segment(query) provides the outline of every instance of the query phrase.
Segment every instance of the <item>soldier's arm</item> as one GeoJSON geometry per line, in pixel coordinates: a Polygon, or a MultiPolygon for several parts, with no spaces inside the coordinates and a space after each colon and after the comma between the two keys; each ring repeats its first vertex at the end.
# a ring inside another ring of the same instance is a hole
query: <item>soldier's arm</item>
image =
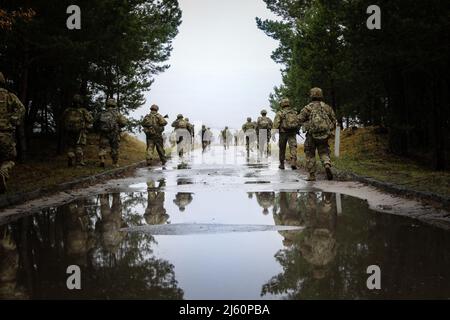
{"type": "Polygon", "coordinates": [[[334,126],[333,129],[337,128],[336,127],[336,122],[337,122],[334,110],[330,107],[332,106],[328,106],[329,111],[328,114],[329,112],[329,117],[334,126]]]}
{"type": "Polygon", "coordinates": [[[91,112],[90,112],[85,109],[83,109],[83,115],[85,120],[87,124],[87,128],[91,128],[94,120],[92,115],[91,112]]]}
{"type": "Polygon", "coordinates": [[[310,110],[309,106],[305,106],[301,111],[299,115],[298,116],[299,124],[302,125],[309,120],[310,110]]]}
{"type": "Polygon", "coordinates": [[[171,126],[175,128],[176,128],[177,124],[177,120],[175,120],[172,124],[171,126]]]}
{"type": "Polygon", "coordinates": [[[128,124],[128,119],[126,117],[119,113],[118,116],[118,121],[119,127],[123,128],[124,127],[128,124]]]}
{"type": "Polygon", "coordinates": [[[278,111],[275,117],[274,122],[272,127],[274,128],[272,129],[279,129],[280,127],[281,118],[279,113],[278,111]]]}
{"type": "Polygon", "coordinates": [[[167,121],[165,119],[162,115],[158,115],[159,125],[163,127],[167,125],[167,121]]]}

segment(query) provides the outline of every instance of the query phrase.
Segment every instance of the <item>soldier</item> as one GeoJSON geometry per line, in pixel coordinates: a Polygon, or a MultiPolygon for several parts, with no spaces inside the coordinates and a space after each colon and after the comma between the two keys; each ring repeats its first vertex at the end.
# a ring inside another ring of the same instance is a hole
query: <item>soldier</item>
{"type": "Polygon", "coordinates": [[[122,241],[126,235],[120,230],[126,226],[122,216],[122,201],[119,193],[112,193],[112,203],[110,207],[110,198],[109,194],[103,194],[99,196],[100,200],[100,209],[101,219],[98,220],[95,227],[101,237],[101,241],[104,247],[109,253],[116,254],[122,241]]]}
{"type": "Polygon", "coordinates": [[[180,212],[184,212],[186,208],[193,200],[193,193],[182,192],[178,192],[180,193],[177,193],[174,200],[173,201],[179,208],[180,212]]]}
{"type": "Polygon", "coordinates": [[[200,132],[199,131],[199,136],[201,137],[202,149],[203,154],[205,152],[208,145],[206,138],[207,129],[205,125],[202,125],[202,128],[200,132]]]}
{"type": "Polygon", "coordinates": [[[63,124],[65,133],[66,143],[68,150],[67,157],[68,155],[68,167],[75,165],[85,166],[83,148],[85,147],[87,138],[87,130],[92,128],[93,118],[90,112],[82,106],[83,102],[81,95],[77,94],[73,97],[73,105],[64,111],[63,116],[63,124]]]}
{"type": "Polygon", "coordinates": [[[162,115],[158,113],[159,108],[157,105],[153,104],[150,109],[152,111],[144,117],[142,124],[144,132],[146,136],[147,147],[146,156],[147,165],[151,165],[151,160],[153,151],[155,147],[163,166],[166,164],[166,159],[164,147],[163,142],[163,138],[162,134],[167,123],[166,119],[162,115]]]}
{"type": "Polygon", "coordinates": [[[273,206],[275,202],[275,193],[273,192],[257,192],[256,195],[257,201],[259,205],[263,208],[263,214],[266,215],[269,213],[269,208],[273,206]]]}
{"type": "Polygon", "coordinates": [[[178,114],[176,119],[172,124],[172,128],[174,126],[177,137],[177,150],[179,157],[183,156],[185,150],[188,150],[187,146],[189,142],[191,135],[188,129],[188,123],[182,114],[178,114]],[[189,137],[189,139],[186,138],[189,137]]]}
{"type": "Polygon", "coordinates": [[[286,145],[289,144],[289,146],[291,157],[291,168],[296,171],[297,167],[297,146],[296,135],[300,127],[299,125],[297,112],[291,107],[289,99],[283,98],[280,103],[281,110],[277,112],[275,118],[273,128],[279,130],[279,161],[280,163],[279,168],[283,170],[285,169],[285,164],[286,145]]]}
{"type": "Polygon", "coordinates": [[[120,142],[120,137],[121,129],[126,126],[128,120],[122,115],[121,115],[117,109],[117,102],[113,99],[108,99],[106,103],[106,110],[102,111],[97,119],[98,127],[100,131],[99,151],[100,165],[101,167],[105,167],[106,156],[108,145],[112,151],[110,152],[114,167],[118,167],[119,150],[120,142]]]}
{"type": "Polygon", "coordinates": [[[247,155],[250,151],[250,144],[256,137],[256,132],[257,124],[254,122],[252,120],[249,116],[247,119],[247,121],[242,127],[242,129],[245,135],[246,145],[246,147],[247,155]]]}
{"type": "Polygon", "coordinates": [[[0,71],[0,194],[5,193],[7,181],[9,177],[10,171],[15,165],[14,161],[17,155],[16,151],[14,135],[16,126],[18,126],[21,122],[25,113],[25,108],[16,95],[10,92],[5,88],[6,82],[2,73],[0,71]]]}
{"type": "Polygon", "coordinates": [[[273,126],[273,124],[272,120],[268,117],[267,116],[267,112],[264,108],[261,112],[261,117],[258,117],[257,122],[257,127],[258,149],[261,155],[262,153],[263,155],[264,151],[267,151],[267,155],[270,155],[270,146],[271,130],[273,126]],[[267,150],[265,150],[266,148],[267,146],[267,150]]]}
{"type": "Polygon", "coordinates": [[[336,124],[336,120],[334,112],[331,107],[323,102],[323,91],[319,88],[312,88],[310,91],[310,95],[312,102],[303,108],[299,116],[299,121],[306,132],[306,136],[304,146],[306,161],[306,167],[309,174],[307,180],[312,181],[316,180],[315,174],[316,170],[316,148],[317,150],[321,161],[325,168],[328,181],[329,180],[333,180],[331,169],[330,151],[328,141],[333,134],[336,124]]]}

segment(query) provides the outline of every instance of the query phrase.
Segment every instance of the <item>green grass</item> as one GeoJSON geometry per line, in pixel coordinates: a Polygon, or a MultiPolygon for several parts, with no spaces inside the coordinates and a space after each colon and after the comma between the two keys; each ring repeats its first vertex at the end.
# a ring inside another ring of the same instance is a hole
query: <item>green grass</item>
{"type": "MultiPolygon", "coordinates": [[[[434,171],[408,158],[397,157],[388,153],[387,148],[387,134],[378,134],[376,128],[369,127],[367,128],[360,128],[354,131],[346,129],[342,132],[341,143],[341,156],[337,159],[333,157],[333,164],[339,170],[373,178],[378,180],[395,184],[413,190],[431,192],[446,196],[450,196],[450,172],[434,171]]],[[[304,159],[303,146],[299,146],[299,157],[300,161],[304,166],[304,159]]]]}

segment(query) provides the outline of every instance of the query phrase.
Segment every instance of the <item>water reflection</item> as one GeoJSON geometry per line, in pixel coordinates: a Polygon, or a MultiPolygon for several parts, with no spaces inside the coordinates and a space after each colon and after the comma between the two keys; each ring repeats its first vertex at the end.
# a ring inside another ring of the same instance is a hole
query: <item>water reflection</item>
{"type": "Polygon", "coordinates": [[[261,212],[265,215],[269,215],[269,209],[274,206],[275,202],[275,192],[256,192],[256,197],[257,201],[261,208],[263,208],[263,212],[261,212]]]}
{"type": "Polygon", "coordinates": [[[157,187],[155,186],[155,182],[151,180],[147,183],[148,188],[147,199],[147,207],[144,214],[145,219],[147,224],[151,225],[166,224],[170,216],[166,213],[166,209],[164,207],[165,197],[165,193],[162,189],[165,185],[165,180],[163,179],[158,181],[157,187]]]}

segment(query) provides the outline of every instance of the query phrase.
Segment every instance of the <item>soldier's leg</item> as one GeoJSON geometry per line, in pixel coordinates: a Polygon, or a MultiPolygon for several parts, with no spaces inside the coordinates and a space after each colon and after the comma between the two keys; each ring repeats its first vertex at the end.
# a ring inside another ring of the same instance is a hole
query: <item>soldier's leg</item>
{"type": "Polygon", "coordinates": [[[294,134],[289,134],[288,139],[289,146],[291,159],[291,166],[293,170],[296,170],[297,168],[297,146],[296,133],[292,133],[294,134]]]}
{"type": "Polygon", "coordinates": [[[165,152],[164,148],[163,141],[162,137],[160,137],[155,140],[155,144],[157,152],[162,163],[162,165],[166,165],[165,164],[167,160],[166,159],[165,152]]]}
{"type": "Polygon", "coordinates": [[[75,163],[75,151],[77,143],[78,138],[78,134],[71,133],[67,133],[66,138],[65,136],[65,141],[67,149],[67,153],[68,165],[70,167],[74,165],[75,163]]]}
{"type": "Polygon", "coordinates": [[[10,172],[15,165],[14,161],[17,155],[15,145],[14,138],[12,133],[0,133],[0,194],[6,192],[7,188],[7,181],[10,176],[10,172]]]}
{"type": "Polygon", "coordinates": [[[331,170],[332,165],[330,157],[330,150],[328,142],[328,140],[324,140],[316,143],[317,145],[317,149],[321,162],[325,169],[327,178],[328,180],[332,180],[333,176],[331,170]]]}
{"type": "Polygon", "coordinates": [[[100,160],[100,165],[101,167],[105,167],[105,163],[106,159],[108,144],[109,146],[109,141],[105,135],[101,134],[99,140],[99,151],[98,155],[100,160]]]}
{"type": "Polygon", "coordinates": [[[150,165],[151,163],[151,162],[153,151],[155,147],[155,142],[153,138],[149,137],[147,137],[147,142],[146,159],[147,165],[150,165]]]}
{"type": "Polygon", "coordinates": [[[316,152],[316,147],[314,141],[312,137],[307,135],[305,141],[304,145],[304,149],[306,161],[306,168],[308,172],[309,175],[308,180],[315,180],[316,164],[315,154],[316,152]]]}
{"type": "Polygon", "coordinates": [[[83,150],[86,145],[86,142],[87,138],[85,133],[83,131],[79,136],[75,150],[75,158],[77,165],[84,166],[87,164],[84,161],[84,150],[83,150]]]}
{"type": "Polygon", "coordinates": [[[287,134],[285,133],[280,133],[279,136],[279,160],[280,164],[279,168],[282,169],[284,169],[285,156],[286,152],[287,138],[287,134]]]}

